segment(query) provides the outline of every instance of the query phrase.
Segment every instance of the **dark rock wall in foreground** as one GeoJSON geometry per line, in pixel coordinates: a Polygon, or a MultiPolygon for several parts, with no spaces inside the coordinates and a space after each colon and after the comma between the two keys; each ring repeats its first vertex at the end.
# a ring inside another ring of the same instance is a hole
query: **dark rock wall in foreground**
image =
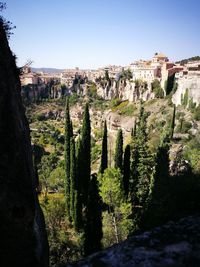
{"type": "Polygon", "coordinates": [[[191,267],[200,267],[200,216],[192,216],[180,220],[179,222],[170,222],[165,225],[139,235],[132,237],[121,243],[103,251],[90,256],[77,263],[70,265],[66,265],[66,267],[118,267],[191,267]]]}
{"type": "Polygon", "coordinates": [[[9,47],[2,23],[0,21],[0,267],[7,267],[15,266],[26,267],[44,267],[48,266],[48,245],[46,236],[44,220],[38,201],[36,193],[36,182],[33,169],[31,147],[29,131],[29,127],[25,116],[25,112],[21,101],[19,73],[15,63],[15,59],[9,47]]]}

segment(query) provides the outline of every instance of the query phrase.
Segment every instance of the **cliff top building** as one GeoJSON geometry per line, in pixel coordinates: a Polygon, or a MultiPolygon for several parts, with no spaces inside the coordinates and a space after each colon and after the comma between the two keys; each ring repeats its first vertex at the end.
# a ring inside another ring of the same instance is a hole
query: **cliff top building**
{"type": "Polygon", "coordinates": [[[155,53],[155,54],[152,59],[153,60],[143,60],[135,61],[134,63],[130,64],[130,69],[132,70],[133,80],[141,80],[146,81],[150,83],[155,79],[161,79],[161,69],[164,64],[169,61],[168,57],[166,56],[162,53],[155,53]]]}
{"type": "Polygon", "coordinates": [[[167,56],[162,53],[155,53],[155,54],[152,60],[153,63],[159,63],[157,62],[162,63],[170,61],[169,60],[167,56]]]}

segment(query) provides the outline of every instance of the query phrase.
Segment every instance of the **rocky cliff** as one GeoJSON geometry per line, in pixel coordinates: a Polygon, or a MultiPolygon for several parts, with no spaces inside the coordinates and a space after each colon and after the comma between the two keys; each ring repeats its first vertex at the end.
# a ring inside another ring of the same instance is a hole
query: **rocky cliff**
{"type": "Polygon", "coordinates": [[[191,99],[192,99],[193,103],[200,104],[200,76],[199,76],[195,74],[191,75],[187,75],[186,77],[179,78],[177,81],[178,87],[175,93],[172,98],[172,102],[177,106],[182,104],[181,102],[185,95],[187,90],[188,97],[187,95],[188,100],[188,104],[191,99]]]}
{"type": "Polygon", "coordinates": [[[19,72],[15,63],[15,57],[13,56],[8,44],[2,21],[0,21],[0,235],[1,239],[0,244],[0,267],[7,267],[15,266],[28,267],[48,267],[48,246],[45,229],[44,219],[38,201],[36,192],[37,182],[34,173],[29,132],[29,129],[21,99],[19,72]]]}
{"type": "Polygon", "coordinates": [[[151,84],[148,84],[144,83],[138,84],[127,79],[123,80],[119,80],[118,82],[114,80],[105,82],[103,83],[101,82],[97,83],[97,94],[104,99],[109,100],[113,99],[114,98],[118,98],[122,100],[127,100],[131,102],[138,101],[136,100],[141,100],[145,101],[155,98],[154,94],[151,89],[151,84]]]}
{"type": "Polygon", "coordinates": [[[180,220],[179,222],[170,222],[163,226],[130,238],[122,243],[90,256],[77,263],[66,265],[66,267],[104,267],[102,266],[111,267],[183,267],[195,267],[200,266],[200,216],[192,216],[180,220]]]}

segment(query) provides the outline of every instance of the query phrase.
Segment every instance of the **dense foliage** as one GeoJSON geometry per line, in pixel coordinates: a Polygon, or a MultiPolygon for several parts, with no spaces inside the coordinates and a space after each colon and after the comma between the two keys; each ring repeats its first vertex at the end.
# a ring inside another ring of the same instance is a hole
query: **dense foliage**
{"type": "MultiPolygon", "coordinates": [[[[199,162],[200,156],[199,152],[200,142],[197,134],[194,138],[192,131],[195,124],[188,121],[189,113],[192,119],[198,112],[198,107],[185,107],[187,111],[183,107],[161,106],[159,116],[152,112],[150,107],[157,104],[154,100],[147,103],[134,105],[134,126],[132,132],[122,134],[120,127],[114,139],[105,121],[104,128],[99,128],[90,120],[89,107],[86,103],[82,116],[81,125],[75,121],[73,116],[69,114],[69,105],[64,119],[50,117],[40,121],[40,117],[30,113],[29,118],[34,128],[38,127],[39,131],[31,133],[34,144],[34,160],[39,176],[40,184],[38,189],[41,193],[40,198],[46,219],[50,246],[50,253],[51,265],[77,259],[127,238],[131,234],[162,224],[171,219],[176,219],[199,209],[199,198],[200,186],[198,177],[200,172],[199,162]],[[64,197],[66,190],[66,153],[67,149],[66,140],[70,140],[69,153],[69,199],[64,197]],[[178,140],[176,134],[184,134],[188,134],[188,139],[178,140]],[[182,151],[174,152],[174,148],[181,146],[182,151]],[[99,172],[97,180],[94,172],[99,172]],[[66,139],[66,133],[68,133],[70,139],[66,139]],[[111,164],[117,168],[108,168],[111,164]],[[66,216],[69,208],[70,216],[66,216]],[[110,140],[116,140],[114,145],[110,140]],[[65,127],[68,120],[68,128],[65,127]]],[[[93,100],[90,104],[93,112],[97,107],[93,100]]],[[[70,114],[74,106],[69,97],[70,114]]],[[[65,109],[64,102],[58,108],[65,109]]],[[[127,103],[122,102],[116,106],[127,103]]],[[[166,101],[162,99],[158,101],[166,101]]]]}

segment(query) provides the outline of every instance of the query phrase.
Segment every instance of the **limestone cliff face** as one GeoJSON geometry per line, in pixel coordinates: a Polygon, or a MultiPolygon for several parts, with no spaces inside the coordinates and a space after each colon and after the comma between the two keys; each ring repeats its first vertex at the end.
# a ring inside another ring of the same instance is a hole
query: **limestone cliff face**
{"type": "Polygon", "coordinates": [[[155,98],[154,94],[151,89],[151,85],[149,83],[146,87],[143,85],[138,85],[134,82],[127,80],[120,80],[119,82],[113,81],[112,80],[111,85],[108,81],[106,84],[102,85],[101,83],[97,83],[97,94],[104,99],[109,100],[113,99],[114,98],[118,98],[122,100],[127,100],[131,102],[138,101],[136,100],[141,100],[145,101],[155,98]]]}
{"type": "Polygon", "coordinates": [[[79,262],[70,265],[66,265],[66,267],[95,267],[99,266],[114,267],[183,267],[191,267],[200,266],[200,216],[195,216],[182,219],[178,222],[170,222],[163,226],[133,237],[119,244],[98,253],[96,253],[86,258],[79,262]]]}
{"type": "Polygon", "coordinates": [[[181,100],[183,96],[184,96],[187,89],[188,89],[188,100],[193,98],[193,102],[197,104],[197,105],[200,104],[200,76],[193,75],[195,76],[189,76],[178,79],[177,84],[178,82],[178,87],[175,93],[172,98],[172,101],[176,106],[181,104],[181,100]]]}
{"type": "Polygon", "coordinates": [[[45,229],[44,219],[37,199],[36,190],[37,183],[35,177],[33,169],[31,147],[29,129],[21,99],[19,73],[15,63],[15,59],[10,50],[2,24],[0,22],[0,235],[1,239],[0,244],[0,267],[7,267],[15,266],[28,267],[44,267],[48,266],[48,246],[45,229]]]}

